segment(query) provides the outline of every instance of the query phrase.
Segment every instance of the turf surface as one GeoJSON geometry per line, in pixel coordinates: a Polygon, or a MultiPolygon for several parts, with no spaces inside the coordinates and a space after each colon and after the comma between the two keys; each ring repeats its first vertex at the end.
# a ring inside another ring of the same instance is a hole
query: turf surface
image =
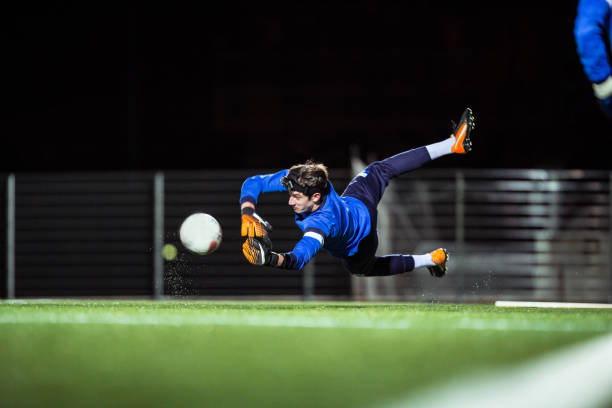
{"type": "Polygon", "coordinates": [[[596,336],[612,332],[612,313],[608,310],[517,309],[478,305],[244,302],[164,301],[19,301],[0,303],[0,397],[4,406],[113,406],[308,407],[376,406],[383,402],[453,378],[493,369],[500,369],[596,336]]]}

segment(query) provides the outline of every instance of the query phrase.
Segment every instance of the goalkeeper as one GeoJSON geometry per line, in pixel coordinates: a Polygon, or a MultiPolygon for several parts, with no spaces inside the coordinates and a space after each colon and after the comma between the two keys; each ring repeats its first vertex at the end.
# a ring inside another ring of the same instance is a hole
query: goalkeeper
{"type": "Polygon", "coordinates": [[[446,274],[448,257],[447,249],[441,248],[422,255],[399,255],[375,256],[378,245],[376,226],[377,222],[377,208],[386,187],[391,179],[419,167],[433,159],[452,153],[465,154],[471,150],[470,134],[475,125],[472,111],[467,107],[450,138],[437,143],[407,151],[371,164],[351,181],[340,197],[328,179],[328,169],[322,164],[309,161],[272,174],[254,176],[245,180],[242,186],[240,199],[242,218],[241,234],[246,238],[242,248],[245,258],[252,264],[299,270],[323,247],[334,256],[341,258],[344,266],[350,273],[361,276],[383,276],[399,274],[421,267],[427,267],[433,276],[441,277],[446,274]],[[304,233],[291,252],[279,253],[271,252],[270,225],[255,210],[259,194],[282,191],[289,192],[289,205],[295,213],[295,222],[304,233]]]}

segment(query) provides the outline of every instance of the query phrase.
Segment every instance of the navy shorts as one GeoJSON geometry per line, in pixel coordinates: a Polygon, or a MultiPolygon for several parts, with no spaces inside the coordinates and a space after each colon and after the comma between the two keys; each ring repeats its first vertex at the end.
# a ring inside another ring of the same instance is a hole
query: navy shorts
{"type": "Polygon", "coordinates": [[[369,211],[371,222],[371,232],[359,242],[357,253],[343,260],[343,264],[348,271],[354,274],[369,275],[372,271],[376,262],[375,254],[378,247],[377,224],[377,207],[391,179],[402,174],[420,167],[431,159],[426,147],[421,147],[372,163],[351,181],[341,196],[357,198],[365,204],[369,211]]]}
{"type": "Polygon", "coordinates": [[[395,175],[392,167],[383,161],[371,163],[362,173],[353,179],[342,194],[343,197],[351,197],[356,198],[365,204],[370,215],[370,233],[362,239],[358,246],[357,252],[352,256],[343,259],[343,265],[351,274],[365,275],[372,268],[375,261],[375,255],[379,243],[377,233],[377,207],[390,180],[395,175]]]}

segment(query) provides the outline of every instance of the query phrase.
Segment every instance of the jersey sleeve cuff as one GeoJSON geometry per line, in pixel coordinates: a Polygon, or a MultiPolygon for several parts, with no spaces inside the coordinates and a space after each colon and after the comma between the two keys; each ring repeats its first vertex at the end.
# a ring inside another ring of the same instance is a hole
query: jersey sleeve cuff
{"type": "Polygon", "coordinates": [[[279,268],[284,269],[299,269],[299,262],[296,255],[291,252],[287,252],[289,253],[284,253],[282,254],[284,258],[283,262],[279,267],[279,268]]]}
{"type": "Polygon", "coordinates": [[[242,204],[246,202],[249,202],[255,205],[257,204],[257,200],[254,197],[250,196],[245,196],[240,198],[240,204],[242,204]]]}

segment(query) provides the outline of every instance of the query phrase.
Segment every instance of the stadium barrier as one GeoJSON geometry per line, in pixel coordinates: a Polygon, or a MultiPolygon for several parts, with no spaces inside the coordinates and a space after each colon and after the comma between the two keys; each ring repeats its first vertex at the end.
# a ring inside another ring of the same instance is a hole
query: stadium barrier
{"type": "MultiPolygon", "coordinates": [[[[121,297],[200,296],[222,297],[259,296],[266,297],[311,298],[315,295],[348,299],[350,295],[350,279],[333,258],[326,254],[320,254],[304,275],[300,272],[254,267],[246,262],[241,255],[239,193],[243,180],[255,172],[222,170],[216,171],[117,172],[45,174],[18,174],[1,177],[4,193],[2,225],[0,260],[2,267],[0,287],[1,297],[78,297],[82,296],[121,297]],[[185,217],[194,212],[208,212],[219,220],[224,232],[222,245],[213,255],[199,256],[185,252],[180,243],[177,231],[185,217]],[[174,244],[180,250],[176,260],[167,261],[160,258],[161,244],[174,244]],[[14,217],[7,213],[11,196],[15,207],[14,217]],[[14,194],[10,194],[10,180],[14,180],[14,194]]],[[[272,235],[276,250],[290,250],[300,236],[287,203],[287,194],[275,193],[262,197],[262,213],[275,226],[272,235]]],[[[347,171],[337,171],[337,182],[341,189],[346,181],[347,171]]]]}
{"type": "Polygon", "coordinates": [[[433,282],[429,274],[415,273],[404,276],[381,278],[385,283],[375,285],[367,291],[359,281],[352,292],[357,296],[369,299],[433,300],[442,301],[536,300],[612,302],[612,224],[611,173],[606,171],[520,169],[424,169],[401,177],[391,184],[381,204],[394,224],[388,231],[391,252],[424,253],[442,245],[451,251],[451,271],[446,278],[433,282]]]}
{"type": "MultiPolygon", "coordinates": [[[[424,253],[443,245],[451,251],[450,273],[445,279],[433,279],[425,270],[386,278],[351,278],[336,259],[322,251],[303,272],[253,267],[240,256],[238,197],[243,179],[263,170],[69,173],[5,175],[0,182],[6,198],[2,202],[2,228],[7,232],[0,235],[2,275],[0,290],[2,297],[49,297],[70,296],[133,297],[170,296],[328,298],[334,299],[430,301],[547,300],[612,302],[612,226],[611,173],[604,171],[512,169],[435,169],[426,167],[392,181],[380,207],[379,228],[382,253],[424,253]],[[181,248],[177,229],[188,214],[203,211],[218,218],[225,232],[220,250],[205,257],[188,254],[181,248]],[[179,247],[179,256],[171,262],[160,258],[160,247],[167,242],[179,247]]],[[[276,251],[289,251],[300,236],[287,203],[287,194],[275,193],[261,196],[260,211],[275,226],[272,235],[276,251]]],[[[335,190],[342,191],[352,176],[349,170],[331,169],[335,190]]]]}

